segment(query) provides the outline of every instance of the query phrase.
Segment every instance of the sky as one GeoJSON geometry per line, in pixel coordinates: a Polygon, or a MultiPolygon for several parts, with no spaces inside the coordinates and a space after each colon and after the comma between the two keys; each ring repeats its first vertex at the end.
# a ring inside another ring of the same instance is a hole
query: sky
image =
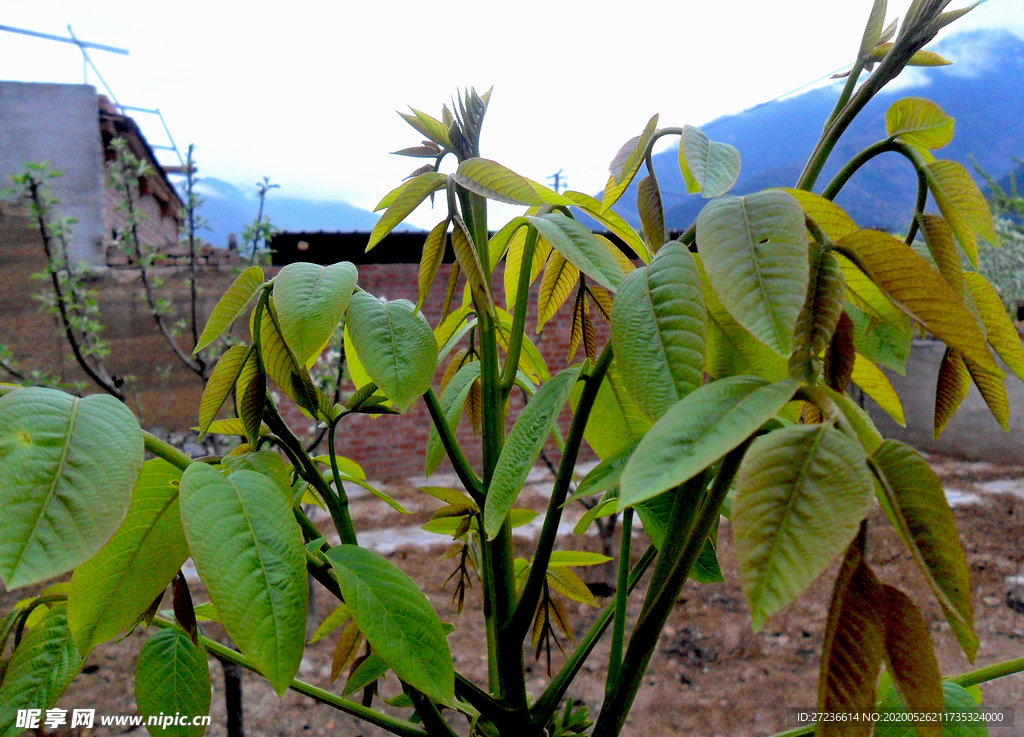
{"type": "MultiPolygon", "coordinates": [[[[540,182],[561,168],[573,189],[594,193],[604,187],[608,163],[623,142],[640,132],[652,114],[659,113],[661,125],[698,124],[776,97],[848,64],[857,50],[872,0],[705,0],[633,0],[615,5],[573,0],[523,0],[513,3],[449,0],[442,2],[229,2],[225,0],[180,0],[174,4],[116,0],[0,0],[0,24],[65,36],[69,24],[79,39],[129,49],[129,57],[92,50],[90,55],[120,104],[161,109],[179,148],[195,142],[200,172],[249,189],[266,174],[290,196],[344,201],[368,209],[423,161],[388,155],[389,151],[418,144],[420,136],[394,112],[412,106],[440,118],[440,108],[463,86],[494,87],[481,142],[482,154],[540,182]]],[[[0,32],[0,80],[82,83],[82,55],[74,46],[0,32]]],[[[948,29],[1004,28],[1024,37],[1024,4],[1019,0],[988,0],[948,29]]],[[[160,122],[137,116],[152,143],[162,143],[160,122]]],[[[441,217],[421,207],[409,221],[428,228],[441,217]]],[[[910,0],[890,0],[887,20],[903,15],[910,0]]],[[[89,83],[101,86],[90,69],[89,83]]]]}

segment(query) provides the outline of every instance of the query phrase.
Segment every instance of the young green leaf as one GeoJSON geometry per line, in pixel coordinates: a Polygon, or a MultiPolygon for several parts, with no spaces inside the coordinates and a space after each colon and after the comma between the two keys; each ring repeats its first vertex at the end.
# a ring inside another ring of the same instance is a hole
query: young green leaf
{"type": "Polygon", "coordinates": [[[566,206],[571,204],[566,198],[544,186],[525,177],[519,175],[494,161],[481,158],[472,158],[460,162],[458,170],[453,176],[456,182],[464,188],[489,199],[514,205],[537,206],[551,205],[566,206]]]}
{"type": "Polygon", "coordinates": [[[268,680],[279,695],[283,694],[297,671],[303,650],[308,587],[302,536],[292,514],[291,506],[273,481],[253,471],[239,470],[226,477],[208,464],[193,464],[183,475],[180,488],[180,511],[182,524],[195,565],[231,639],[268,680]]]}
{"type": "Polygon", "coordinates": [[[312,383],[308,371],[285,340],[281,330],[281,321],[276,308],[276,300],[271,297],[266,309],[262,312],[260,330],[260,344],[265,372],[292,401],[309,417],[316,418],[330,419],[333,409],[332,403],[320,389],[312,383]]]}
{"type": "Polygon", "coordinates": [[[87,654],[97,645],[109,640],[134,622],[169,584],[190,554],[179,516],[178,487],[182,472],[166,461],[155,458],[145,463],[136,483],[126,518],[109,542],[94,556],[75,570],[68,598],[67,622],[80,653],[87,654]]]}
{"type": "Polygon", "coordinates": [[[868,20],[866,24],[858,54],[858,60],[866,62],[874,48],[882,40],[883,28],[887,6],[887,0],[874,0],[868,20]]]}
{"type": "Polygon", "coordinates": [[[738,473],[732,516],[737,565],[750,608],[754,630],[759,630],[771,615],[789,605],[819,575],[856,535],[860,523],[867,513],[874,486],[863,450],[852,440],[829,424],[783,427],[753,442],[738,473]]]}
{"type": "Polygon", "coordinates": [[[992,373],[1001,374],[990,352],[985,338],[960,296],[954,294],[945,280],[926,260],[901,241],[884,232],[864,230],[843,238],[840,244],[856,254],[875,281],[888,293],[949,346],[955,348],[982,368],[992,373]]]}
{"type": "Polygon", "coordinates": [[[366,251],[370,250],[376,245],[410,214],[432,193],[444,187],[447,179],[446,175],[431,171],[419,175],[405,183],[388,204],[387,209],[377,222],[371,232],[366,251]]]}
{"type": "Polygon", "coordinates": [[[787,362],[775,352],[756,339],[725,310],[708,281],[698,255],[695,259],[701,275],[702,293],[706,309],[707,329],[705,371],[714,379],[743,375],[755,375],[770,381],[780,381],[788,376],[787,362]]]}
{"type": "Polygon", "coordinates": [[[938,105],[926,99],[912,97],[898,100],[890,106],[886,114],[886,129],[888,137],[900,139],[920,152],[927,162],[934,160],[931,154],[931,150],[942,148],[952,140],[954,129],[954,119],[944,113],[938,105]]]}
{"type": "Polygon", "coordinates": [[[845,310],[854,326],[854,341],[857,352],[879,366],[883,366],[901,375],[905,375],[913,332],[909,319],[903,318],[896,324],[882,322],[872,317],[851,303],[847,303],[845,310]]]}
{"type": "Polygon", "coordinates": [[[973,615],[969,573],[953,517],[940,482],[928,465],[913,449],[895,440],[886,440],[871,457],[872,468],[881,485],[880,489],[892,513],[894,526],[930,585],[958,641],[969,659],[973,661],[979,642],[973,630],[973,615]]]}
{"type": "Polygon", "coordinates": [[[604,226],[612,233],[619,237],[644,263],[649,263],[652,256],[643,240],[631,226],[616,213],[612,210],[602,210],[601,202],[586,194],[569,190],[562,194],[577,206],[604,226]]]}
{"type": "Polygon", "coordinates": [[[607,213],[628,187],[632,181],[645,157],[648,148],[654,140],[659,116],[656,114],[650,119],[641,135],[630,139],[619,150],[609,166],[610,177],[605,187],[602,200],[602,211],[607,213]]]}
{"type": "Polygon", "coordinates": [[[806,299],[797,319],[794,342],[794,349],[789,361],[790,373],[816,380],[818,371],[818,356],[829,346],[843,312],[845,288],[845,280],[839,264],[832,254],[819,252],[814,261],[806,299]]]}
{"type": "Polygon", "coordinates": [[[551,566],[546,573],[546,579],[549,586],[556,591],[572,601],[596,608],[598,603],[584,581],[574,572],[567,567],[551,566]]]}
{"type": "MultiPolygon", "coordinates": [[[[945,714],[941,727],[941,737],[988,737],[989,733],[987,723],[978,716],[978,704],[968,690],[950,680],[942,680],[941,688],[943,698],[942,710],[945,714]]],[[[908,732],[909,724],[921,725],[920,721],[911,722],[894,684],[890,680],[885,688],[880,690],[880,718],[874,733],[874,737],[914,737],[914,733],[908,732]]]]}
{"type": "MultiPolygon", "coordinates": [[[[876,685],[886,650],[886,612],[883,586],[863,560],[863,553],[855,543],[848,548],[833,589],[822,651],[817,707],[819,712],[862,714],[874,712],[876,685]]],[[[831,737],[844,737],[848,735],[867,737],[873,732],[872,720],[842,722],[825,720],[818,726],[816,734],[831,737]]]]}
{"type": "Polygon", "coordinates": [[[259,266],[251,266],[239,275],[215,306],[195,348],[196,354],[219,338],[246,309],[253,296],[261,289],[264,283],[264,274],[259,266]]]}
{"type": "Polygon", "coordinates": [[[740,172],[740,153],[735,147],[725,143],[713,142],[695,126],[685,125],[679,147],[679,165],[688,193],[693,194],[700,192],[706,198],[718,197],[728,192],[736,182],[740,172]]]}
{"type": "Polygon", "coordinates": [[[13,737],[22,734],[24,730],[16,725],[18,711],[31,708],[45,710],[53,707],[78,673],[82,665],[82,659],[68,630],[66,620],[66,604],[58,603],[47,611],[36,625],[27,631],[24,638],[7,663],[0,686],[0,736],[13,737]]]}
{"type": "Polygon", "coordinates": [[[563,371],[544,384],[524,408],[511,429],[494,470],[484,509],[484,527],[489,540],[496,536],[511,508],[530,470],[536,461],[561,412],[580,373],[581,366],[574,366],[563,371]]]}
{"type": "Polygon", "coordinates": [[[21,388],[0,397],[0,509],[4,509],[4,522],[0,527],[0,577],[9,590],[36,583],[61,574],[86,561],[104,545],[121,524],[130,505],[132,490],[143,464],[143,437],[137,421],[126,405],[105,394],[78,398],[55,390],[43,388],[21,388]]]}
{"type": "Polygon", "coordinates": [[[697,237],[704,267],[711,285],[724,306],[736,321],[767,346],[784,358],[790,355],[796,319],[806,298],[809,277],[808,244],[803,209],[792,196],[779,190],[768,190],[744,197],[722,197],[707,204],[697,218],[697,237]]]}
{"type": "Polygon", "coordinates": [[[703,383],[706,327],[700,276],[693,257],[681,243],[671,242],[662,247],[649,265],[630,273],[623,281],[613,303],[611,337],[617,361],[626,386],[649,417],[656,420],[678,401],[703,383]]]}
{"type": "Polygon", "coordinates": [[[400,112],[398,114],[417,131],[441,147],[451,150],[451,145],[448,133],[449,127],[444,123],[423,112],[410,107],[412,115],[400,112]]]}
{"type": "Polygon", "coordinates": [[[373,652],[359,663],[346,682],[342,695],[347,696],[363,689],[385,675],[389,668],[388,664],[378,652],[373,652]]]}
{"type": "Polygon", "coordinates": [[[550,556],[549,567],[553,568],[566,567],[583,567],[603,564],[613,560],[607,556],[583,551],[553,551],[550,556]]]}
{"type": "Polygon", "coordinates": [[[358,356],[370,378],[401,409],[406,409],[429,388],[437,363],[437,345],[429,324],[423,315],[415,311],[414,305],[405,300],[383,302],[365,292],[357,292],[350,303],[346,327],[358,356]]]}
{"type": "Polygon", "coordinates": [[[234,387],[248,354],[249,347],[244,345],[236,345],[230,347],[219,359],[204,389],[200,405],[199,418],[199,430],[200,440],[208,432],[210,427],[227,398],[234,387]]]}
{"type": "MultiPolygon", "coordinates": [[[[159,630],[145,642],[138,656],[135,673],[135,696],[139,714],[145,719],[166,715],[209,715],[211,699],[210,679],[205,648],[192,642],[188,635],[176,628],[159,630]]],[[[201,737],[206,729],[206,725],[192,725],[190,718],[185,724],[147,725],[147,729],[153,737],[164,735],[171,737],[201,737]]]]}
{"type": "Polygon", "coordinates": [[[614,292],[624,276],[623,269],[602,241],[581,223],[560,213],[550,213],[541,217],[528,217],[529,221],[550,244],[556,250],[583,273],[608,290],[614,292]]]}
{"type": "Polygon", "coordinates": [[[292,350],[300,366],[308,368],[314,363],[334,333],[347,308],[357,281],[357,268],[349,262],[340,262],[325,267],[303,261],[284,266],[274,280],[274,301],[282,336],[285,342],[292,350]]]}
{"type": "Polygon", "coordinates": [[[327,555],[338,577],[339,585],[356,624],[371,645],[403,681],[441,703],[451,703],[454,699],[454,675],[453,662],[440,621],[427,599],[414,582],[393,564],[376,553],[350,544],[332,547],[327,555]]]}
{"type": "Polygon", "coordinates": [[[799,382],[791,379],[772,384],[758,377],[742,376],[722,379],[705,385],[689,394],[670,409],[644,436],[622,474],[618,506],[620,510],[651,498],[690,479],[740,445],[791,400],[799,382]]]}
{"type": "MultiPolygon", "coordinates": [[[[599,389],[583,436],[599,458],[609,459],[627,448],[633,449],[652,424],[628,391],[618,368],[617,360],[613,359],[599,389]]],[[[570,397],[574,408],[582,391],[582,386],[570,397]]]]}

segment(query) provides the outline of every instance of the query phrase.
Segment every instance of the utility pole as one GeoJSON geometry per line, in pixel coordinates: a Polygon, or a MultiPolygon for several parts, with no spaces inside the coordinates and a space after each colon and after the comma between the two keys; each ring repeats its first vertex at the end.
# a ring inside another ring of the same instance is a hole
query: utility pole
{"type": "Polygon", "coordinates": [[[552,175],[547,176],[547,180],[552,183],[552,187],[556,193],[563,193],[567,188],[567,177],[564,172],[564,169],[560,169],[552,175]]]}

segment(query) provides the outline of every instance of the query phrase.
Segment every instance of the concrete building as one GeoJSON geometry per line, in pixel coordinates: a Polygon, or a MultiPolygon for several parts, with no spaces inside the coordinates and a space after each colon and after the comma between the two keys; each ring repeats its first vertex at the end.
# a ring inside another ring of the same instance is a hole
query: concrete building
{"type": "Polygon", "coordinates": [[[107,266],[110,246],[123,219],[117,209],[120,200],[108,187],[108,165],[116,157],[109,143],[116,137],[124,138],[133,154],[150,165],[154,174],[143,178],[140,188],[140,209],[146,216],[140,228],[140,241],[161,251],[172,248],[177,242],[181,202],[174,188],[134,120],[122,114],[92,86],[0,81],[0,191],[10,185],[10,177],[24,172],[26,163],[48,163],[51,169],[64,175],[49,182],[54,195],[60,202],[58,214],[75,218],[70,246],[70,256],[94,266],[107,266]]]}

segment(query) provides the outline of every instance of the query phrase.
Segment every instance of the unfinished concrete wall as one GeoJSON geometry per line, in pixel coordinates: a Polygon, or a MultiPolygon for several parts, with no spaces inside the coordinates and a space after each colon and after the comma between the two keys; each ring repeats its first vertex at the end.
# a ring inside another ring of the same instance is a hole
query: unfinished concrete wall
{"type": "Polygon", "coordinates": [[[1024,457],[1024,383],[1001,364],[1007,376],[1005,384],[1010,406],[1009,433],[1004,432],[992,415],[976,387],[972,384],[968,394],[939,439],[934,439],[932,432],[937,376],[945,348],[941,342],[932,340],[914,340],[904,377],[887,370],[887,375],[900,397],[905,414],[906,428],[900,427],[876,404],[867,399],[871,415],[883,435],[903,441],[923,451],[953,456],[967,460],[987,461],[1001,463],[1020,463],[1024,457]]]}
{"type": "Polygon", "coordinates": [[[103,156],[98,116],[98,97],[94,87],[87,85],[74,85],[12,82],[0,81],[0,190],[11,184],[9,177],[24,172],[26,162],[49,162],[51,169],[63,172],[63,176],[50,181],[50,187],[60,202],[59,213],[79,221],[72,227],[71,256],[93,265],[102,265],[104,261],[103,193],[104,189],[103,156]]]}

